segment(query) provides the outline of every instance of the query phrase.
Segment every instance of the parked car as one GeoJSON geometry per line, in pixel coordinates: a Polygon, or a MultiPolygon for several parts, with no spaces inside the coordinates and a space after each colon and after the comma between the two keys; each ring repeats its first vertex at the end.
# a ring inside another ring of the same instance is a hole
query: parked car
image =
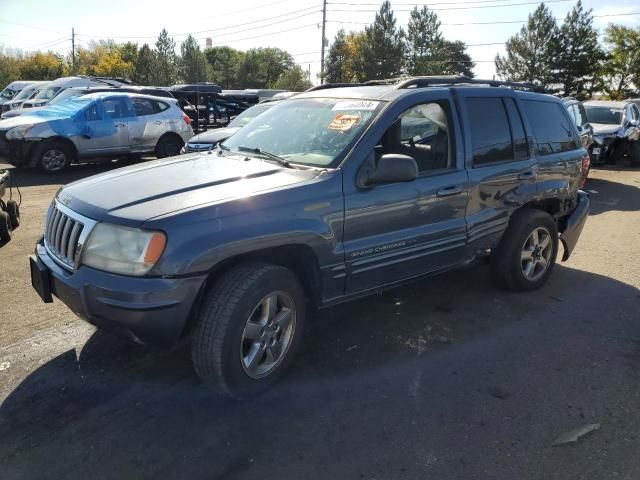
{"type": "Polygon", "coordinates": [[[110,159],[121,156],[155,153],[158,158],[178,155],[185,141],[193,135],[189,119],[178,107],[175,100],[136,94],[104,92],[73,97],[42,110],[10,119],[0,121],[0,148],[14,165],[21,166],[39,167],[46,172],[58,172],[64,169],[71,163],[81,160],[103,158],[110,159]]]}
{"type": "Polygon", "coordinates": [[[22,108],[26,109],[36,107],[41,107],[47,104],[56,96],[66,89],[73,87],[93,87],[118,86],[129,85],[123,80],[104,77],[71,76],[69,77],[61,77],[51,82],[48,86],[32,99],[24,102],[22,108]]]}
{"type": "Polygon", "coordinates": [[[560,242],[564,245],[562,261],[573,252],[588,214],[589,198],[578,189],[585,151],[563,103],[555,97],[503,87],[528,85],[451,77],[418,77],[383,85],[380,81],[341,88],[326,85],[275,105],[221,144],[221,149],[117,170],[67,185],[58,192],[48,211],[43,234],[30,261],[33,286],[46,303],[55,295],[80,316],[100,328],[142,343],[168,346],[190,336],[195,371],[203,381],[233,397],[245,397],[272,385],[289,367],[302,341],[308,306],[327,307],[490,257],[491,272],[497,284],[510,290],[527,291],[543,286],[552,272],[560,242]]]}
{"type": "Polygon", "coordinates": [[[609,163],[614,164],[626,156],[635,164],[640,163],[640,112],[637,106],[631,101],[589,101],[584,103],[587,117],[593,128],[593,136],[594,142],[590,151],[592,163],[609,163]]]}
{"type": "Polygon", "coordinates": [[[42,107],[24,108],[20,108],[6,112],[0,117],[3,119],[12,118],[17,116],[46,108],[50,105],[54,105],[69,98],[83,95],[91,93],[104,92],[123,92],[136,93],[166,98],[174,99],[170,92],[164,89],[157,87],[133,86],[114,87],[107,86],[103,87],[71,87],[62,91],[52,99],[49,103],[42,107]]]}
{"type": "Polygon", "coordinates": [[[27,86],[33,82],[31,81],[14,81],[5,87],[0,93],[0,106],[7,102],[11,100],[23,89],[27,86]]]}
{"type": "Polygon", "coordinates": [[[32,82],[26,86],[9,101],[6,102],[1,105],[1,110],[3,113],[13,109],[17,109],[21,107],[22,103],[36,95],[41,89],[49,83],[45,81],[38,81],[32,82]]]}
{"type": "Polygon", "coordinates": [[[180,153],[191,153],[211,150],[219,143],[225,140],[242,128],[259,115],[263,113],[279,102],[270,102],[268,101],[249,108],[233,119],[227,127],[207,131],[194,136],[187,142],[180,153]]]}

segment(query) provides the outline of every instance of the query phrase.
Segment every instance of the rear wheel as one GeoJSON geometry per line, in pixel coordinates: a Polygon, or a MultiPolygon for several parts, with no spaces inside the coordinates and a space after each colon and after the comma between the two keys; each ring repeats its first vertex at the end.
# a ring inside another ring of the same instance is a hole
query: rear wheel
{"type": "Polygon", "coordinates": [[[195,370],[200,379],[220,391],[235,398],[245,398],[267,389],[280,379],[291,365],[302,338],[305,316],[305,303],[303,290],[295,275],[284,267],[261,263],[247,263],[234,268],[225,274],[211,289],[204,300],[193,338],[192,357],[195,370]]]}
{"type": "Polygon", "coordinates": [[[176,135],[166,135],[160,138],[156,146],[155,153],[158,158],[162,158],[179,155],[184,143],[182,139],[176,135]]]}
{"type": "Polygon", "coordinates": [[[510,223],[499,245],[491,254],[491,269],[494,280],[498,285],[506,289],[516,291],[527,291],[539,288],[546,282],[554,267],[558,245],[558,235],[556,223],[548,213],[533,209],[526,209],[515,212],[510,223]]]}
{"type": "Polygon", "coordinates": [[[9,216],[11,224],[12,230],[18,227],[20,223],[20,219],[19,208],[18,203],[12,200],[9,200],[6,205],[6,211],[9,216]]]}
{"type": "Polygon", "coordinates": [[[10,223],[11,221],[7,212],[0,211],[0,241],[7,242],[11,239],[11,230],[10,223]]]}
{"type": "Polygon", "coordinates": [[[71,158],[71,153],[69,147],[63,143],[58,141],[46,141],[36,150],[36,158],[37,166],[46,173],[58,173],[64,170],[70,164],[71,158]]]}

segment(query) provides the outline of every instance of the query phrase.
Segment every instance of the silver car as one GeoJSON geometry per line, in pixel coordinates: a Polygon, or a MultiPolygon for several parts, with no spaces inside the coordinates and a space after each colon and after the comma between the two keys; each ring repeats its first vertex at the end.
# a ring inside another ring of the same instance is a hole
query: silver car
{"type": "Polygon", "coordinates": [[[193,134],[190,118],[181,111],[175,100],[138,94],[101,92],[72,98],[38,111],[18,117],[0,121],[0,151],[13,165],[38,167],[47,172],[59,172],[74,162],[100,158],[111,159],[124,156],[153,153],[159,158],[178,155],[183,145],[193,134]]]}

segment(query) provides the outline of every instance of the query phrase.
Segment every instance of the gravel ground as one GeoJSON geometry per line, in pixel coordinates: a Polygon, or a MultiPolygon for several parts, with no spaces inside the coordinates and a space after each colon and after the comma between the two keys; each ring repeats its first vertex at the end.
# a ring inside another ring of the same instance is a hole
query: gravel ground
{"type": "Polygon", "coordinates": [[[76,318],[61,302],[44,305],[30,287],[27,258],[41,232],[45,210],[60,184],[120,165],[78,166],[58,177],[20,171],[22,224],[10,242],[0,247],[0,461],[3,478],[151,478],[460,479],[639,479],[640,468],[640,170],[622,168],[593,170],[586,188],[591,191],[592,211],[573,258],[558,266],[547,286],[529,294],[508,294],[492,287],[486,265],[457,271],[319,313],[309,331],[304,350],[291,374],[278,387],[249,402],[233,402],[218,398],[199,385],[190,364],[188,346],[168,352],[150,350],[103,334],[76,318]],[[571,445],[551,446],[561,434],[592,423],[601,427],[571,445]]]}

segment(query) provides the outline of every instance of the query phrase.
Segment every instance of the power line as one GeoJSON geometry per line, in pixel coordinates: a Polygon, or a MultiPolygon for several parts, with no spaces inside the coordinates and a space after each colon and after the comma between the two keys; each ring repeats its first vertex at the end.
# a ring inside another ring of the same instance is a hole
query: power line
{"type": "MultiPolygon", "coordinates": [[[[266,18],[219,28],[172,34],[171,37],[181,37],[191,35],[197,35],[210,32],[215,32],[233,29],[259,23],[266,22],[272,20],[279,19],[278,21],[256,26],[251,28],[242,28],[241,30],[224,33],[216,36],[225,36],[247,31],[256,30],[270,26],[275,25],[305,17],[319,12],[320,3],[313,6],[302,9],[296,10],[266,18]],[[288,18],[283,18],[294,14],[295,16],[288,18]],[[300,15],[295,14],[302,12],[307,12],[300,15]]],[[[79,36],[88,37],[102,37],[126,39],[144,39],[157,38],[157,36],[116,36],[96,34],[78,34],[79,36]]]]}
{"type": "MultiPolygon", "coordinates": [[[[525,2],[489,5],[466,6],[462,6],[435,8],[429,7],[429,10],[434,11],[467,10],[472,9],[498,8],[500,7],[511,7],[515,6],[539,4],[539,1],[529,1],[525,2]]],[[[332,9],[331,12],[363,12],[370,13],[377,12],[379,9],[332,9]]],[[[351,6],[374,5],[376,4],[364,4],[342,3],[332,3],[329,5],[347,5],[351,6]]],[[[546,3],[550,3],[569,2],[574,0],[546,0],[546,3]]],[[[414,9],[410,9],[394,8],[394,12],[409,12],[414,9]]],[[[493,2],[500,1],[502,0],[493,0],[493,2]]]]}
{"type": "Polygon", "coordinates": [[[2,19],[0,19],[0,22],[24,27],[39,30],[51,32],[56,33],[63,33],[65,32],[57,31],[37,26],[20,23],[2,19]]]}
{"type": "Polygon", "coordinates": [[[45,42],[40,42],[40,43],[24,47],[20,47],[21,49],[26,50],[34,49],[39,48],[47,48],[67,41],[71,38],[67,37],[63,37],[53,40],[52,40],[45,42]]]}
{"type": "MultiPolygon", "coordinates": [[[[313,26],[317,26],[319,24],[316,22],[313,23],[288,29],[282,29],[276,32],[271,32],[242,38],[238,38],[228,41],[228,43],[231,43],[268,36],[278,35],[282,33],[299,30],[313,26]]],[[[196,38],[197,40],[201,40],[207,37],[196,38]]],[[[222,42],[227,42],[226,40],[222,42]]],[[[215,43],[220,43],[219,41],[215,43]]]]}

